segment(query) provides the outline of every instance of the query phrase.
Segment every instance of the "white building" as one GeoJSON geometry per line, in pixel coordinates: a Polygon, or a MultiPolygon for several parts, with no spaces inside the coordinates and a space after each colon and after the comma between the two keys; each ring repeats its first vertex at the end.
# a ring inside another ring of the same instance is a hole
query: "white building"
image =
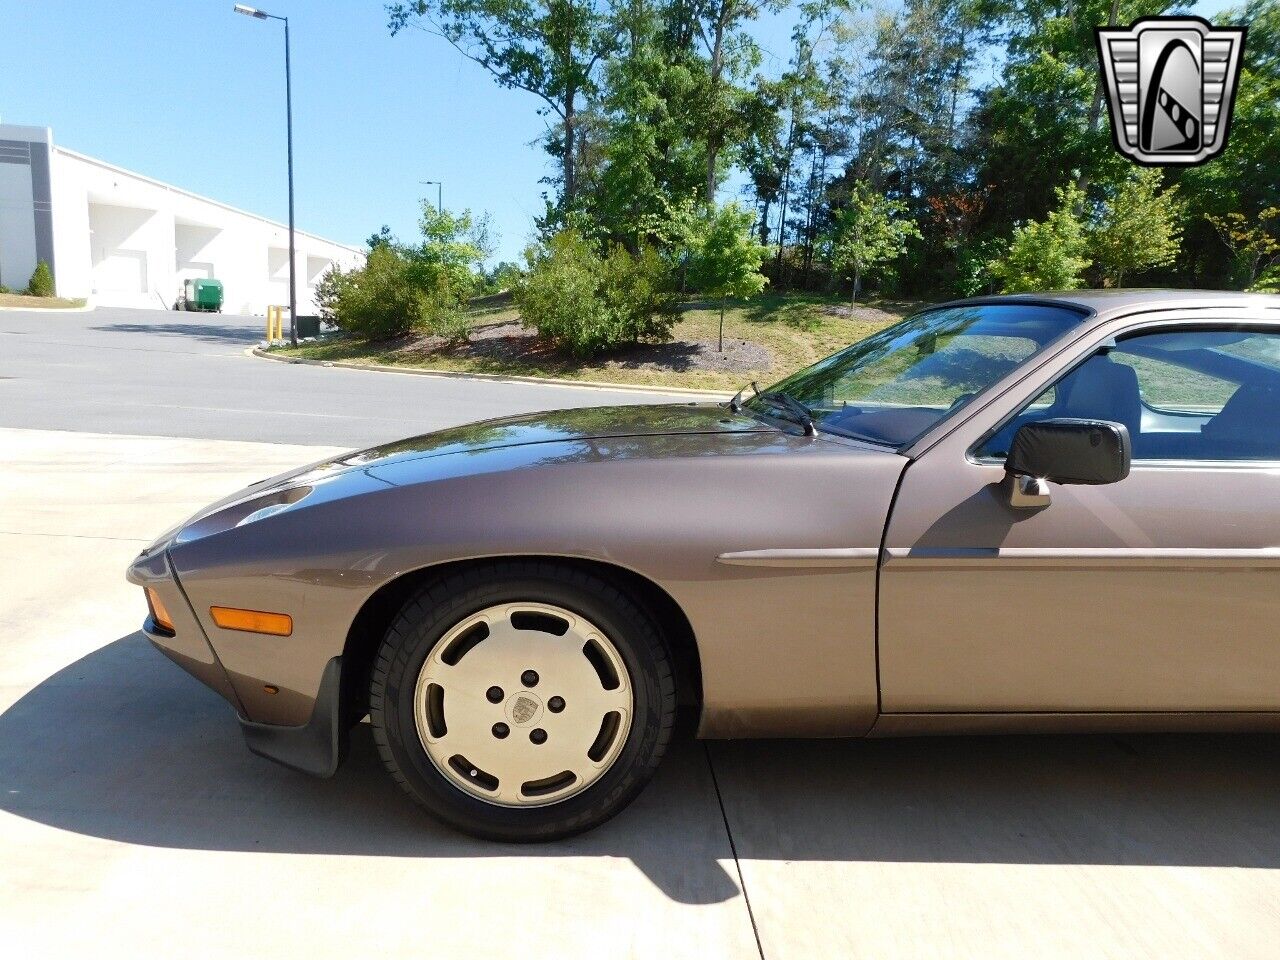
{"type": "MultiPolygon", "coordinates": [[[[288,305],[288,229],[284,225],[55,145],[49,128],[0,124],[0,283],[18,291],[26,286],[39,259],[50,263],[59,297],[87,297],[93,304],[164,309],[174,305],[185,278],[214,277],[224,283],[224,311],[262,315],[269,304],[288,305]]],[[[363,258],[362,250],[296,231],[296,261],[299,315],[315,313],[313,294],[315,283],[332,263],[349,269],[363,258]]]]}

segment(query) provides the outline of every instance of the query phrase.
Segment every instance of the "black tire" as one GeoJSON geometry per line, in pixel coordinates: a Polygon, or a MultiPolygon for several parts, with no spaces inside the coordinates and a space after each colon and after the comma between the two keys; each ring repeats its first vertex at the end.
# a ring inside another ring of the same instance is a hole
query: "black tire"
{"type": "Polygon", "coordinates": [[[606,580],[572,567],[534,560],[493,563],[429,582],[409,598],[389,628],[373,665],[370,684],[370,716],[375,741],[389,773],[418,804],[458,830],[485,839],[514,842],[550,841],[590,830],[614,816],[635,798],[654,773],[670,740],[677,709],[671,659],[652,616],[633,598],[606,580]],[[496,604],[521,601],[553,604],[586,617],[607,634],[630,673],[635,708],[630,731],[613,765],[585,790],[547,806],[520,808],[495,805],[464,792],[440,773],[426,752],[417,733],[413,700],[418,673],[437,640],[463,619],[496,604]]]}

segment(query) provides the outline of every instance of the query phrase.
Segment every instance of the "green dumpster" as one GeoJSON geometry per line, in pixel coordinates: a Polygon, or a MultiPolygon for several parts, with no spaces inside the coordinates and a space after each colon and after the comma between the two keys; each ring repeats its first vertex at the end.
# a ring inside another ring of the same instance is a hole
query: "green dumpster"
{"type": "Polygon", "coordinates": [[[184,281],[183,296],[181,302],[181,309],[193,311],[220,312],[223,304],[224,291],[221,281],[210,278],[189,278],[184,281]]]}

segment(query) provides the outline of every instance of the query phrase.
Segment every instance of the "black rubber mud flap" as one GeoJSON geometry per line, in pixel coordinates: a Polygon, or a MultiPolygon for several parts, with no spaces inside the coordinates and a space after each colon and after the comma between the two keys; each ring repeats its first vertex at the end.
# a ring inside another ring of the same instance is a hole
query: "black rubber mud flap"
{"type": "Polygon", "coordinates": [[[322,778],[332,778],[346,753],[348,729],[341,715],[341,656],[330,659],[324,670],[311,717],[305,725],[291,726],[257,723],[238,717],[246,744],[251,752],[303,773],[322,778]]]}

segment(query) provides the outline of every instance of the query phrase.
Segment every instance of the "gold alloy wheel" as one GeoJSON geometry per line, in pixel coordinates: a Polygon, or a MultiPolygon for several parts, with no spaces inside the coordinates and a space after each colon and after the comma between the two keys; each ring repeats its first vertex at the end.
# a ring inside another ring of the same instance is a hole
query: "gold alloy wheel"
{"type": "Polygon", "coordinates": [[[632,684],[622,657],[607,636],[587,619],[558,606],[535,603],[505,603],[482,610],[451,627],[432,648],[418,675],[413,699],[418,738],[435,767],[460,790],[487,802],[506,807],[538,807],[562,801],[588,788],[613,765],[628,737],[634,709],[632,684]]]}

